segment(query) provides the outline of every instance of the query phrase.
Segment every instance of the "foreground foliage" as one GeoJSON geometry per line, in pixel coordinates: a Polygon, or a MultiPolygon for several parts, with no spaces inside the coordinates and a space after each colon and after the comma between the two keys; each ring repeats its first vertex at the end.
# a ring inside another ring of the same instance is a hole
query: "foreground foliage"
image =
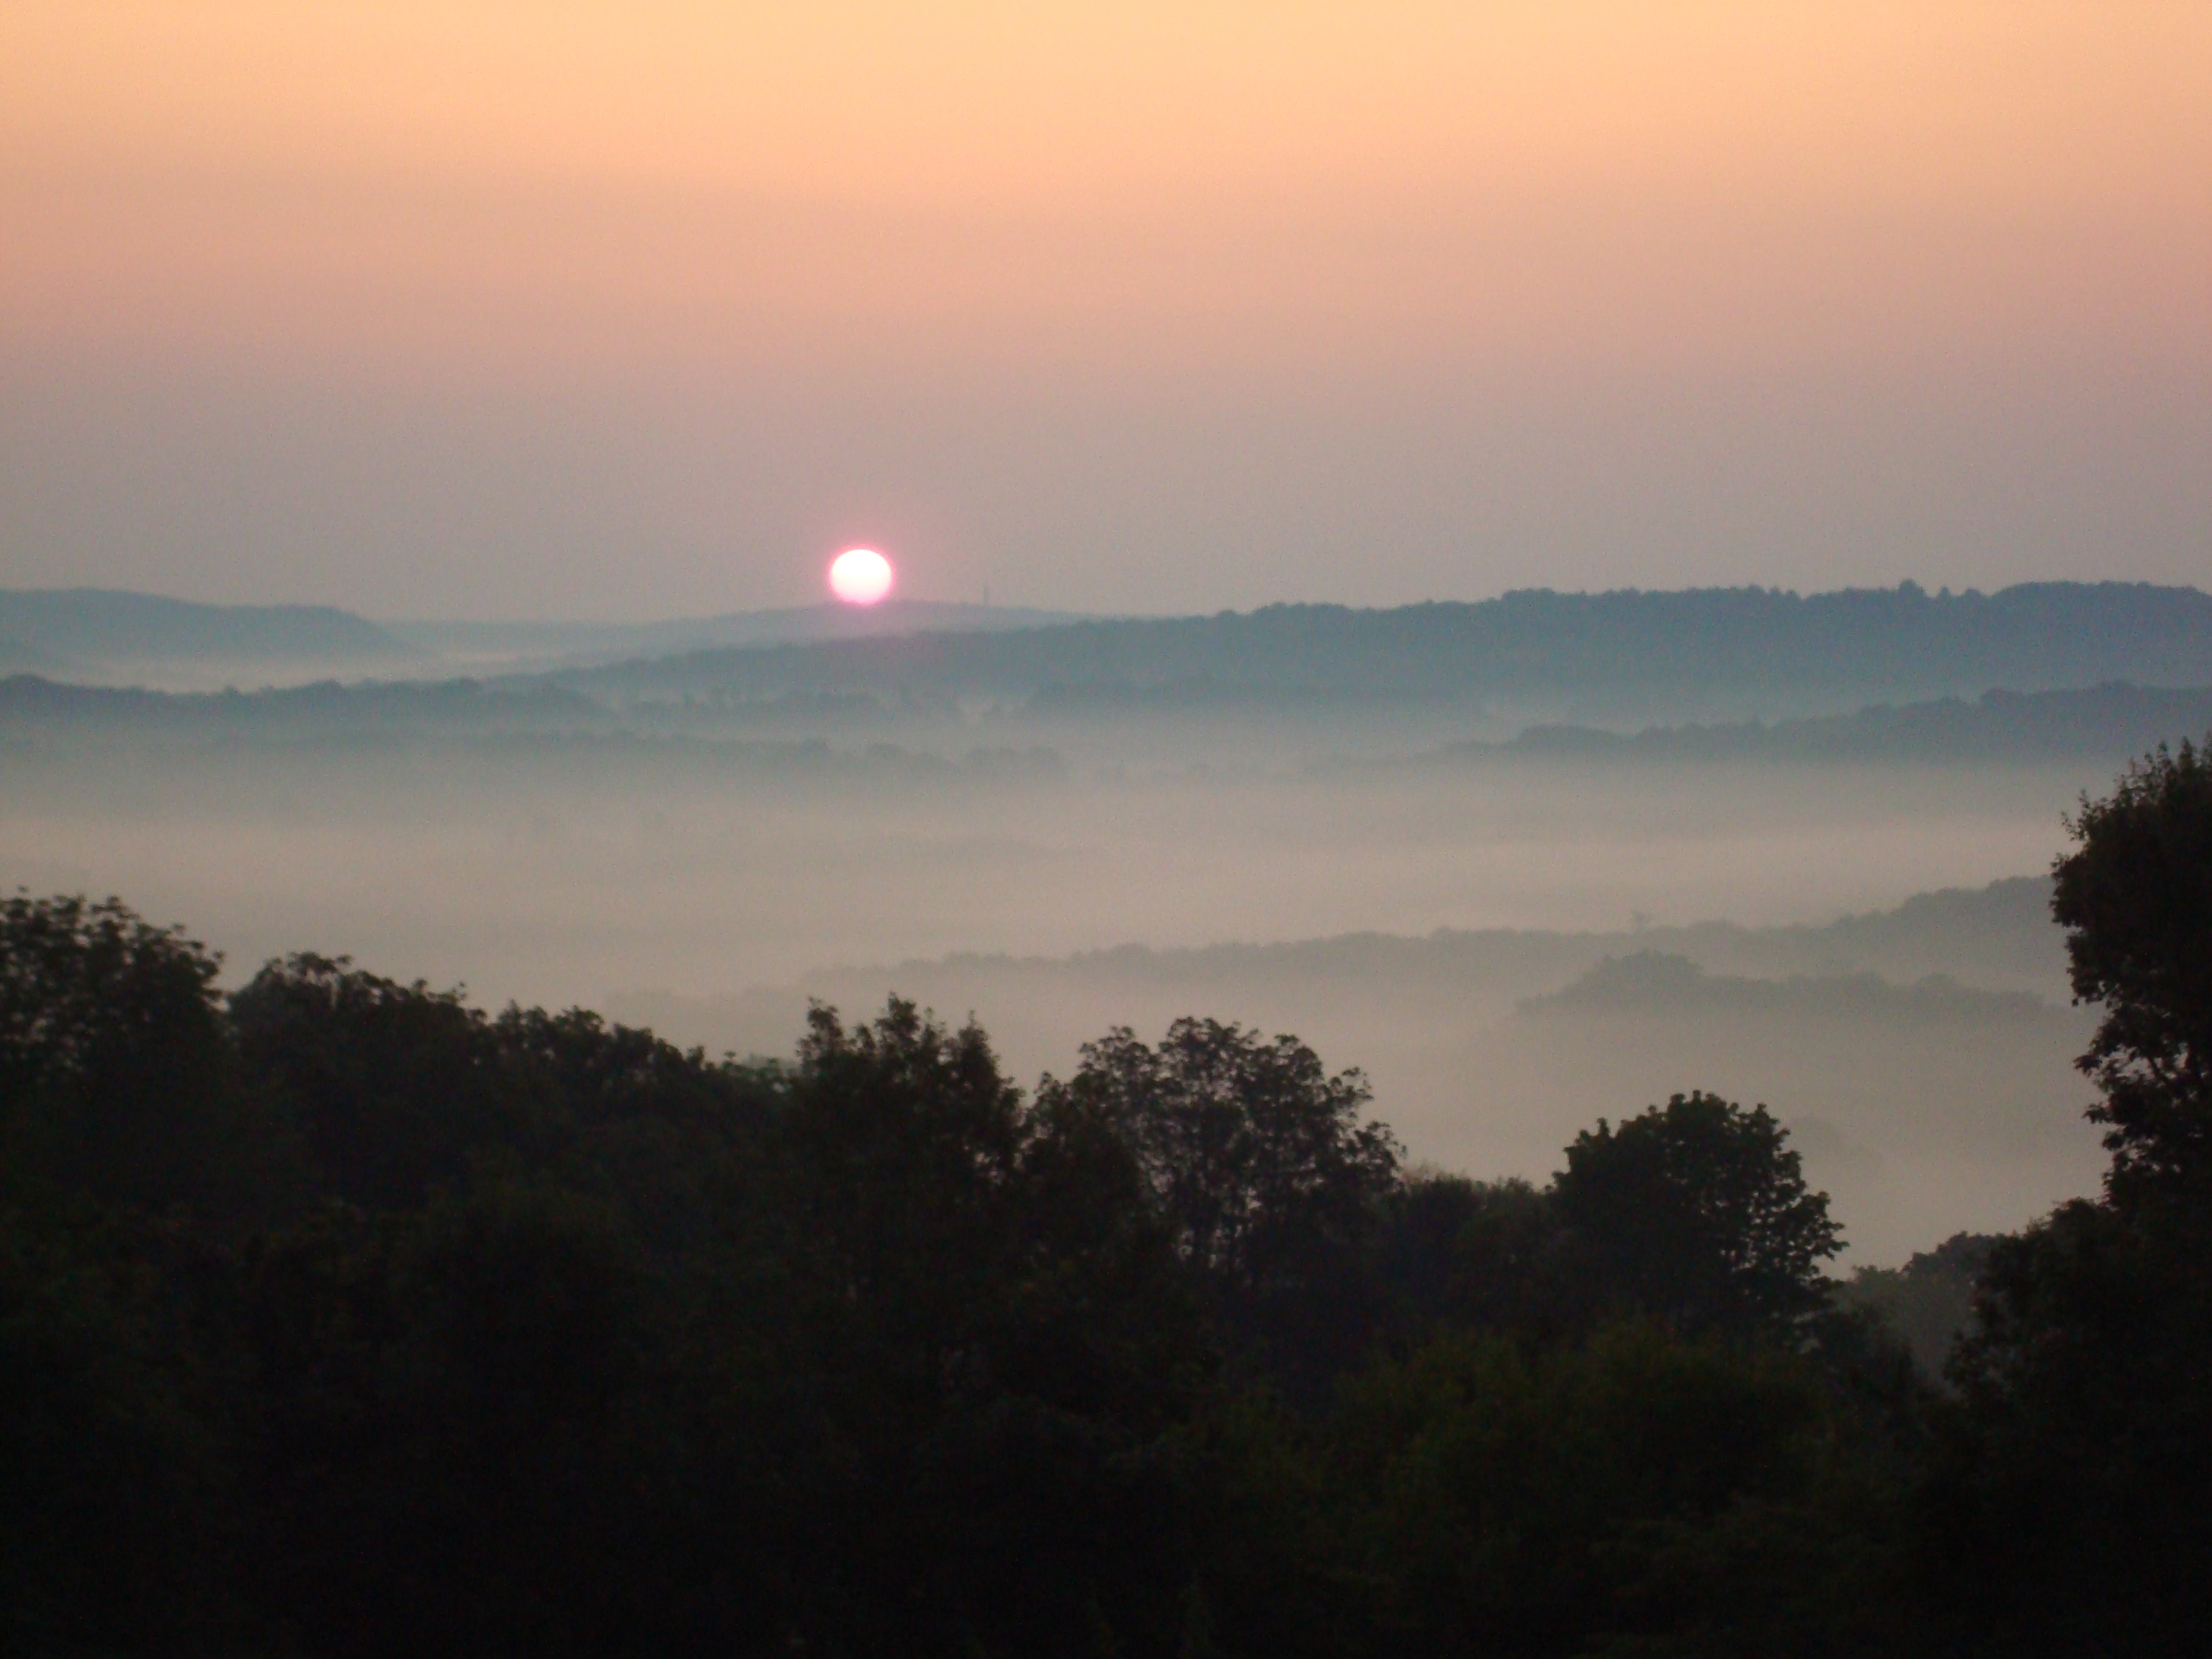
{"type": "Polygon", "coordinates": [[[205,950],[113,904],[17,897],[0,915],[0,1650],[19,1654],[423,1655],[1843,1655],[2185,1652],[2206,1636],[2212,1401],[2205,1060],[2212,1039],[2212,787],[2187,748],[2148,763],[2082,815],[2057,888],[2081,991],[2108,1011],[2090,1056],[2117,1161],[2108,1191],[2007,1241],[1963,1240],[1855,1294],[1905,1310],[1922,1363],[1820,1276],[1841,1241],[1771,1115],[1695,1092],[1578,1136],[1549,1188],[1407,1171],[1356,1073],[1332,1074],[1297,1040],[1187,1019],[1155,1046],[1116,1030],[1025,1098],[975,1027],[953,1031],[899,1000],[860,1026],[818,1008],[789,1062],[716,1061],[580,1012],[503,1012],[307,954],[272,963],[228,999],[205,950]],[[1977,1316],[1940,1390],[1925,1376],[1978,1270],[1977,1316]]]}
{"type": "Polygon", "coordinates": [[[2212,766],[2187,743],[2133,766],[2109,798],[2085,803],[2071,825],[2078,845],[2057,863],[2054,915],[2066,927],[2074,989],[2103,1014],[2081,1067],[2102,1091],[2092,1113],[2114,1156],[2101,1199],[2074,1202],[1992,1250],[1978,1301],[1978,1328],[1954,1364],[1966,1406],[1951,1418],[1932,1485],[1940,1560],[1972,1589],[1954,1632],[1962,1650],[1995,1654],[2122,1654],[2203,1650],[2212,1632],[2212,766]]]}

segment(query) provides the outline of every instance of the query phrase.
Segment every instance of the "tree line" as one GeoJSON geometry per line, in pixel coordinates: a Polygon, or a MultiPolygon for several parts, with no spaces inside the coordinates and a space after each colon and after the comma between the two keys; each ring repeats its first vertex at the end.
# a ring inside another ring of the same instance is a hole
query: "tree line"
{"type": "Polygon", "coordinates": [[[818,1006],[788,1061],[716,1060],[582,1012],[503,1011],[313,954],[275,960],[228,995],[207,949],[116,902],[21,896],[0,905],[0,1650],[11,1654],[1222,1656],[2081,1655],[2192,1650],[2212,1626],[2212,768],[2189,745],[2148,757],[2075,817],[2054,892],[2077,992],[2105,1015],[2085,1059],[2113,1161],[2106,1189],[2007,1239],[1947,1245],[1973,1312],[1940,1378],[1911,1358],[1942,1345],[1838,1296],[1839,1231],[1771,1114],[1694,1091],[1577,1135],[1545,1187],[1410,1168],[1356,1073],[1332,1073],[1298,1040],[1184,1018],[1156,1043],[1115,1029],[1066,1077],[1016,1089],[977,1026],[952,1029],[900,1000],[860,1024],[818,1006]]]}

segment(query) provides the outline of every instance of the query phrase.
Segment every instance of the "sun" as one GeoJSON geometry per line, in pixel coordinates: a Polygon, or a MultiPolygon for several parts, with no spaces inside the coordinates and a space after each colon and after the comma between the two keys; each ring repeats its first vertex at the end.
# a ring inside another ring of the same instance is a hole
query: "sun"
{"type": "Polygon", "coordinates": [[[848,605],[865,606],[876,604],[891,592],[896,574],[889,560],[872,548],[853,548],[840,554],[830,565],[828,580],[830,588],[838,599],[848,605]]]}

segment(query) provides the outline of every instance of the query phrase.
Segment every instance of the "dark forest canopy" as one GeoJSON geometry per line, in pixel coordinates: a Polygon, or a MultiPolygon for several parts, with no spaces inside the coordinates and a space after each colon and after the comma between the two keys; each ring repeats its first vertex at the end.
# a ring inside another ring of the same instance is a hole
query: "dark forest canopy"
{"type": "Polygon", "coordinates": [[[504,1010],[307,953],[272,961],[228,995],[205,948],[115,903],[18,896],[0,908],[0,1651],[106,1655],[2108,1655],[2201,1651],[2212,1634],[2212,1188],[2208,1165],[2212,784],[2191,749],[2154,756],[2079,814],[2055,887],[2076,988],[2105,1017],[2085,1059],[2116,1158],[2107,1189],[2008,1239],[1960,1241],[1848,1298],[1825,1276],[1838,1234],[1773,1115],[1692,1090],[1578,1134],[1547,1187],[1407,1169],[1364,1086],[1295,1039],[1187,1018],[1156,1042],[1118,1029],[1025,1094],[974,1024],[955,1030],[898,999],[861,1024],[817,1006],[788,1061],[719,1061],[580,1011],[504,1010]],[[1867,1305],[1908,1308],[1918,1346],[1947,1346],[1962,1279],[1978,1273],[1972,1320],[1939,1390],[1867,1305]]]}
{"type": "Polygon", "coordinates": [[[1913,1386],[1861,1327],[1822,1312],[1832,1236],[1768,1117],[1703,1097],[1654,1109],[1570,1155],[1572,1196],[1407,1171],[1355,1073],[1332,1074],[1297,1040],[1186,1020],[1156,1046],[1117,1030],[1026,1099],[974,1026],[951,1031],[903,1002],[857,1027],[820,1008],[789,1063],[718,1063],[582,1013],[482,1010],[309,954],[274,962],[225,999],[204,949],[112,903],[17,898],[0,914],[0,1430],[14,1477],[0,1509],[9,1644],[24,1651],[1094,1653],[1418,1651],[1463,1625],[1523,1632],[1516,1650],[1571,1652],[1608,1632],[1668,1626],[1592,1550],[1622,1547],[1656,1567],[1651,1526],[1704,1538],[1752,1491],[1808,1518],[1834,1436],[1873,1450],[1913,1386]],[[1540,1505],[1547,1534],[1518,1546],[1535,1579],[1439,1587],[1395,1574],[1383,1537],[1445,1525],[1397,1485],[1433,1455],[1470,1456],[1504,1412],[1515,1443],[1488,1503],[1540,1505]],[[1625,1201],[1671,1243],[1672,1277],[1656,1285],[1608,1243],[1625,1201]]]}

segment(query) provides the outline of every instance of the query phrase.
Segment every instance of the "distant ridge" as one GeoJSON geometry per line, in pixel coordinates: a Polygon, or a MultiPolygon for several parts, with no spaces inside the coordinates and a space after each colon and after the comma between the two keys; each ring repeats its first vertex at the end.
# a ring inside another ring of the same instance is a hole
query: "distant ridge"
{"type": "Polygon", "coordinates": [[[635,624],[492,623],[422,621],[385,623],[395,635],[452,665],[478,671],[591,665],[710,649],[869,638],[928,632],[991,632],[1053,627],[1088,619],[1074,612],[912,599],[890,599],[870,607],[824,604],[635,624]]]}
{"type": "Polygon", "coordinates": [[[2185,738],[2201,741],[2212,729],[2212,688],[2169,689],[2112,684],[2087,690],[2026,693],[1994,690],[1971,702],[1953,698],[1816,719],[1654,727],[1630,735],[1573,726],[1539,726],[1504,744],[1453,744],[1438,752],[1449,757],[1480,758],[1507,755],[1590,759],[1798,761],[2027,762],[2135,755],[2185,738]]]}
{"type": "Polygon", "coordinates": [[[126,591],[76,588],[0,591],[0,672],[91,683],[158,682],[165,690],[213,690],[234,673],[295,684],[327,676],[440,678],[467,674],[539,673],[710,648],[869,638],[896,634],[1038,629],[1084,619],[1070,612],[898,599],[866,609],[830,604],[634,624],[422,621],[380,623],[328,605],[245,606],[203,604],[126,591]]]}
{"type": "Polygon", "coordinates": [[[93,588],[0,591],[0,635],[21,653],[11,655],[10,666],[46,672],[125,673],[143,665],[211,664],[251,667],[283,664],[352,665],[402,663],[417,655],[413,648],[358,615],[327,606],[238,606],[201,604],[143,593],[93,588]]]}
{"type": "Polygon", "coordinates": [[[910,707],[979,698],[1061,720],[1249,710],[1280,714],[1412,703],[1490,708],[1500,717],[1630,731],[1639,726],[1828,715],[1867,705],[2088,689],[2121,681],[2148,688],[2212,686],[2212,596],[2190,587],[2054,582],[1936,595],[1910,585],[1803,595],[1758,588],[1571,594],[1528,590],[1478,603],[1431,603],[1385,610],[1293,605],[1185,618],[1098,618],[1030,610],[899,599],[867,611],[827,605],[635,625],[416,623],[382,626],[329,606],[216,606],[104,590],[0,591],[0,672],[191,690],[325,678],[532,675],[607,704],[863,696],[910,707]]]}
{"type": "MultiPolygon", "coordinates": [[[[1583,726],[1535,725],[1508,741],[1452,743],[1424,750],[1331,762],[1350,769],[1469,766],[1500,763],[1809,764],[2121,763],[2160,744],[2212,733],[2212,686],[2172,689],[2112,684],[2080,690],[1986,693],[1974,701],[1949,698],[1813,719],[1655,726],[1628,735],[1583,726]]],[[[35,674],[0,675],[0,731],[93,729],[152,733],[222,731],[240,738],[372,731],[565,735],[653,744],[682,734],[717,740],[752,732],[796,734],[813,726],[843,727],[886,713],[872,697],[794,695],[763,702],[753,716],[779,715],[777,725],[729,725],[744,712],[730,705],[618,704],[562,677],[318,683],[246,692],[192,693],[74,684],[35,674]]]]}
{"type": "Polygon", "coordinates": [[[301,732],[430,729],[469,732],[588,730],[603,721],[604,711],[579,695],[544,684],[493,685],[471,679],[374,682],[349,685],[327,681],[252,691],[173,692],[143,688],[72,684],[28,673],[0,678],[0,726],[98,727],[173,732],[211,729],[281,737],[301,732]]]}
{"type": "Polygon", "coordinates": [[[1244,694],[1454,699],[1549,698],[1630,709],[1656,693],[1679,705],[1739,706],[1751,697],[1782,714],[1868,702],[2089,687],[2119,679],[2154,685],[2212,684],[2212,597],[2193,588],[2131,584],[2033,583],[1995,592],[1931,593],[1910,582],[1899,587],[1806,595],[1756,588],[1570,594],[1529,590],[1475,604],[1432,603],[1382,611],[1293,605],[1205,617],[1073,621],[1052,629],[722,648],[600,669],[569,682],[629,693],[773,695],[800,690],[1027,698],[1042,693],[1071,713],[1088,698],[1108,708],[1137,699],[1156,708],[1244,694]]]}
{"type": "Polygon", "coordinates": [[[1938,975],[1964,977],[1986,1000],[2031,995],[2063,1002],[2068,992],[2063,938],[2050,921],[2050,880],[2032,876],[1918,895],[1893,908],[1851,915],[1829,923],[1750,927],[1719,921],[1614,931],[1439,928],[1424,935],[1357,933],[1282,941],[1157,949],[1133,944],[1051,957],[969,951],[878,964],[817,968],[788,982],[707,997],[635,990],[608,1000],[609,1014],[690,1042],[768,1052],[810,997],[852,1009],[877,1005],[890,988],[937,1009],[988,1006],[1004,1010],[1044,995],[1054,1006],[1079,1010],[1103,1005],[1162,1015],[1224,1000],[1280,1006],[1310,1000],[1315,988],[1439,1026],[1466,1018],[1470,1006],[1505,1007],[1566,989],[1608,963],[1662,956],[1723,977],[1698,988],[1726,994],[1730,981],[1876,975],[1902,988],[1938,975]]]}

